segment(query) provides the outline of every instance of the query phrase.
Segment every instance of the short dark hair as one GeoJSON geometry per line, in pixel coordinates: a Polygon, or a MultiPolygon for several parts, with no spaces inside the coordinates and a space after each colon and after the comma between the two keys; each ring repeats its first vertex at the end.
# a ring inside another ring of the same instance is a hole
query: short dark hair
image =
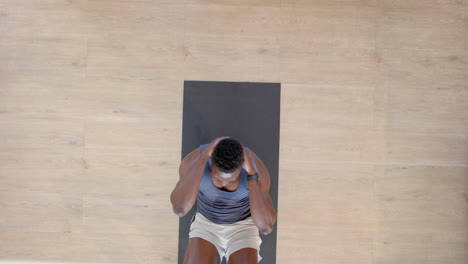
{"type": "Polygon", "coordinates": [[[232,138],[226,138],[219,141],[214,150],[211,156],[214,163],[217,168],[221,171],[225,173],[230,173],[234,172],[242,166],[244,160],[243,153],[243,148],[241,143],[236,140],[232,138]]]}

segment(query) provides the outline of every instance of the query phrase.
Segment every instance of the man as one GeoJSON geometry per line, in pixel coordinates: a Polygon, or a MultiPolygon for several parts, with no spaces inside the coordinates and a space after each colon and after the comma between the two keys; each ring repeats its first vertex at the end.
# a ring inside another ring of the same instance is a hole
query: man
{"type": "Polygon", "coordinates": [[[270,184],[270,176],[268,170],[260,159],[254,152],[237,141],[229,137],[218,137],[208,144],[201,145],[186,156],[182,161],[179,168],[179,180],[170,197],[174,212],[181,217],[186,215],[197,201],[197,212],[192,219],[189,235],[189,243],[184,260],[184,264],[193,264],[220,263],[224,256],[228,264],[251,263],[258,263],[261,259],[259,253],[261,241],[259,231],[265,235],[271,232],[276,221],[276,212],[269,194],[270,184]]]}

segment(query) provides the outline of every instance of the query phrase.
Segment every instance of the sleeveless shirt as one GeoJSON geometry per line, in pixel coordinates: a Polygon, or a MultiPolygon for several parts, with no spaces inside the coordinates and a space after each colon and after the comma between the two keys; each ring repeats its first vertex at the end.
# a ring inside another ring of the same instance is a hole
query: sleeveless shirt
{"type": "MultiPolygon", "coordinates": [[[[234,191],[228,191],[217,188],[212,181],[211,168],[211,159],[208,159],[201,179],[197,196],[197,211],[211,221],[218,224],[231,224],[245,219],[251,216],[247,177],[247,172],[242,168],[240,175],[240,182],[238,188],[234,191]]],[[[200,145],[200,149],[203,151],[209,144],[200,145]]],[[[250,151],[246,146],[245,148],[250,151]]]]}

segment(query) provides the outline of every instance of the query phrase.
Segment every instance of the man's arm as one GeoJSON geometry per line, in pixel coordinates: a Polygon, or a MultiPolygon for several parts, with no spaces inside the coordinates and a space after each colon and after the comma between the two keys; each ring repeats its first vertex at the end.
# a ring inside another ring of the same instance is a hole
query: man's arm
{"type": "Polygon", "coordinates": [[[277,214],[274,208],[272,200],[269,194],[270,184],[270,175],[265,165],[257,155],[251,150],[249,154],[244,150],[245,167],[249,175],[254,175],[258,169],[259,178],[258,181],[249,181],[249,192],[250,206],[252,218],[261,233],[264,235],[271,233],[277,218],[277,214]]]}
{"type": "Polygon", "coordinates": [[[183,159],[179,167],[179,180],[171,194],[170,198],[173,208],[174,213],[181,217],[185,216],[190,211],[194,204],[205,165],[208,159],[208,155],[206,153],[206,149],[202,152],[200,148],[196,148],[183,159]]]}
{"type": "Polygon", "coordinates": [[[194,150],[183,159],[179,167],[179,180],[171,194],[170,198],[173,208],[174,213],[181,217],[185,216],[192,208],[196,200],[200,182],[206,163],[213,152],[215,147],[219,141],[228,137],[216,137],[202,152],[200,147],[194,150]]]}

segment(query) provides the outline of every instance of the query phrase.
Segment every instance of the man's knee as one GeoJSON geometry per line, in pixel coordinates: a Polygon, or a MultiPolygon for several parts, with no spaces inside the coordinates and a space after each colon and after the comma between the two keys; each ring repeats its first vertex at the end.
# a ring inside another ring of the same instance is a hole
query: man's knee
{"type": "Polygon", "coordinates": [[[218,252],[216,248],[213,244],[206,240],[196,237],[194,237],[189,239],[189,245],[185,254],[184,260],[184,264],[189,264],[220,263],[220,257],[218,252]]]}
{"type": "Polygon", "coordinates": [[[257,264],[258,263],[258,259],[257,258],[258,254],[257,249],[251,248],[244,248],[232,253],[229,257],[228,264],[249,264],[253,263],[257,264]]]}

